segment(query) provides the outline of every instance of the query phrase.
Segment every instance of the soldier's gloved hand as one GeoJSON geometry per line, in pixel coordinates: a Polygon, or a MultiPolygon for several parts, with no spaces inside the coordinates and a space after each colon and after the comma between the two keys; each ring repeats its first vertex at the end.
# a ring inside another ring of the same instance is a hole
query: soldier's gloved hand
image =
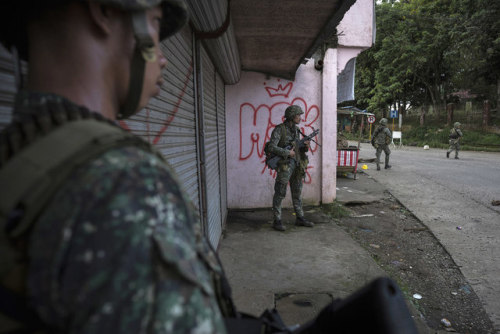
{"type": "Polygon", "coordinates": [[[290,158],[294,158],[295,156],[295,151],[293,150],[289,150],[289,156],[290,158]]]}
{"type": "Polygon", "coordinates": [[[310,141],[305,141],[304,144],[305,148],[308,149],[310,148],[310,141]]]}

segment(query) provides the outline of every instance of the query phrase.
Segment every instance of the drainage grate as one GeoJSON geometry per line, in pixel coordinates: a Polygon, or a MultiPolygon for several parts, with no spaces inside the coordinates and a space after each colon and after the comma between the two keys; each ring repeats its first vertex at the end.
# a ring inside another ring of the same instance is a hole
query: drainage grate
{"type": "Polygon", "coordinates": [[[312,319],[327,305],[333,301],[332,296],[326,293],[316,293],[312,294],[296,293],[275,294],[275,302],[276,308],[280,314],[284,322],[288,327],[297,324],[302,324],[312,319]]]}

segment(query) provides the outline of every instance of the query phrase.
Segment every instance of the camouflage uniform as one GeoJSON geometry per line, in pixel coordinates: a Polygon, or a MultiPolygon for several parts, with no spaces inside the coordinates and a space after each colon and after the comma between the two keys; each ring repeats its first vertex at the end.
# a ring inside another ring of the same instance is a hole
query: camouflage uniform
{"type": "Polygon", "coordinates": [[[371,140],[372,145],[376,148],[376,158],[377,170],[380,170],[380,157],[383,150],[385,153],[385,169],[392,167],[389,164],[389,157],[391,152],[388,146],[392,137],[391,131],[387,128],[386,123],[387,125],[387,119],[383,118],[374,133],[371,140]]]}
{"type": "MultiPolygon", "coordinates": [[[[199,225],[187,199],[169,166],[157,156],[140,148],[130,146],[110,150],[73,171],[63,186],[59,189],[33,227],[27,251],[29,262],[26,286],[30,305],[52,332],[77,333],[102,333],[119,332],[142,333],[225,333],[224,323],[217,300],[213,280],[222,270],[213,253],[199,233],[199,225]]],[[[61,110],[72,103],[53,94],[33,94],[23,93],[18,95],[15,108],[38,113],[51,109],[61,110]]]]}
{"type": "MultiPolygon", "coordinates": [[[[62,163],[60,169],[71,169],[70,174],[33,221],[29,232],[22,236],[20,251],[24,256],[19,262],[27,268],[27,273],[21,273],[16,281],[23,290],[20,299],[30,304],[18,313],[33,310],[50,333],[105,333],[116,332],[139,333],[226,333],[222,313],[230,316],[232,303],[219,297],[224,289],[222,269],[215,255],[199,232],[200,225],[172,170],[163,159],[146,148],[142,146],[124,145],[109,149],[73,169],[62,163]]],[[[148,30],[146,10],[160,4],[163,14],[159,33],[160,41],[177,32],[189,18],[186,4],[181,0],[99,0],[104,5],[117,7],[131,14],[130,22],[136,43],[131,64],[128,95],[120,107],[118,118],[125,118],[137,111],[142,89],[142,81],[146,62],[156,62],[154,39],[148,30]]],[[[8,130],[25,129],[24,125],[37,128],[38,133],[46,134],[47,123],[36,123],[37,115],[46,114],[68,113],[76,109],[86,116],[95,114],[57,95],[20,92],[17,97],[14,112],[15,117],[32,119],[20,126],[15,122],[8,130]]],[[[2,14],[0,39],[8,48],[15,44],[22,58],[26,58],[27,45],[25,11],[29,9],[30,14],[49,9],[51,5],[63,7],[63,0],[56,3],[10,1],[2,14]]],[[[15,138],[8,131],[0,142],[0,153],[15,151],[13,145],[30,140],[27,134],[13,131],[15,138]]],[[[0,312],[0,333],[5,323],[11,325],[0,312]]],[[[2,234],[2,246],[14,248],[5,239],[2,234]]],[[[61,119],[46,120],[57,125],[61,119]]],[[[20,319],[16,325],[30,325],[20,319]]],[[[0,268],[0,273],[9,272],[4,268],[0,268]]],[[[9,190],[0,188],[3,193],[9,190]]],[[[61,141],[67,147],[69,143],[61,141]]]]}
{"type": "Polygon", "coordinates": [[[299,139],[300,131],[298,127],[294,125],[289,126],[286,122],[275,127],[271,135],[270,142],[270,148],[271,152],[285,158],[278,163],[278,167],[274,190],[273,203],[273,212],[275,221],[281,221],[282,201],[285,198],[287,185],[289,181],[293,205],[297,219],[303,219],[304,215],[302,207],[302,199],[301,194],[303,185],[302,180],[305,175],[305,170],[307,166],[307,158],[303,150],[300,154],[301,156],[298,164],[295,159],[289,158],[289,151],[284,148],[299,139]]]}
{"type": "Polygon", "coordinates": [[[455,159],[458,159],[458,155],[460,148],[460,138],[463,137],[463,134],[459,127],[460,127],[460,123],[456,122],[453,126],[455,127],[450,130],[449,139],[449,148],[447,152],[447,157],[448,159],[450,154],[454,149],[455,151],[455,159]]]}

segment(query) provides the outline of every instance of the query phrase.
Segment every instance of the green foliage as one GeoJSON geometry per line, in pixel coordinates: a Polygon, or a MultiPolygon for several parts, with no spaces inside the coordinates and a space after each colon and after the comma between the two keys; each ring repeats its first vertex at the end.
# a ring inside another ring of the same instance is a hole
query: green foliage
{"type": "Polygon", "coordinates": [[[467,131],[467,136],[465,140],[465,143],[470,146],[497,146],[500,150],[500,135],[492,133],[485,133],[477,131],[467,131]]]}
{"type": "Polygon", "coordinates": [[[389,0],[376,4],[377,32],[377,39],[374,46],[358,56],[357,62],[355,91],[358,106],[380,115],[391,107],[395,107],[404,112],[406,107],[426,106],[433,105],[435,110],[443,112],[451,93],[466,88],[493,102],[498,100],[496,85],[500,83],[500,0],[417,0],[393,1],[389,0]]]}
{"type": "MultiPolygon", "coordinates": [[[[451,127],[446,127],[442,128],[435,126],[425,126],[421,127],[417,127],[404,132],[404,142],[407,144],[415,144],[418,146],[428,145],[434,148],[448,148],[449,132],[450,134],[451,127]]],[[[500,135],[481,131],[471,130],[463,130],[464,136],[461,140],[461,149],[466,150],[500,151],[500,135]]]]}
{"type": "Polygon", "coordinates": [[[335,219],[339,219],[343,217],[346,217],[350,215],[350,210],[338,202],[334,201],[333,203],[327,204],[323,204],[321,207],[323,211],[324,212],[331,217],[335,219]]]}

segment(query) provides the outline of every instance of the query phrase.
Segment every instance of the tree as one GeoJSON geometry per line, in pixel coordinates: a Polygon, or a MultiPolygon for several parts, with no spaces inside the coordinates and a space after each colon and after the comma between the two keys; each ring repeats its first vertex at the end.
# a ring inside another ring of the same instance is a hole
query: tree
{"type": "Polygon", "coordinates": [[[373,112],[386,110],[392,105],[407,106],[425,106],[432,105],[436,112],[444,111],[449,94],[454,91],[465,88],[472,89],[490,99],[500,94],[500,0],[409,0],[403,1],[385,0],[376,5],[377,27],[377,39],[374,46],[360,55],[357,61],[356,96],[359,105],[373,112]]]}
{"type": "Polygon", "coordinates": [[[451,32],[454,47],[450,49],[449,57],[455,74],[452,79],[453,85],[459,89],[469,89],[489,100],[496,101],[498,109],[500,94],[500,2],[496,0],[454,0],[453,5],[453,25],[451,32]]]}

